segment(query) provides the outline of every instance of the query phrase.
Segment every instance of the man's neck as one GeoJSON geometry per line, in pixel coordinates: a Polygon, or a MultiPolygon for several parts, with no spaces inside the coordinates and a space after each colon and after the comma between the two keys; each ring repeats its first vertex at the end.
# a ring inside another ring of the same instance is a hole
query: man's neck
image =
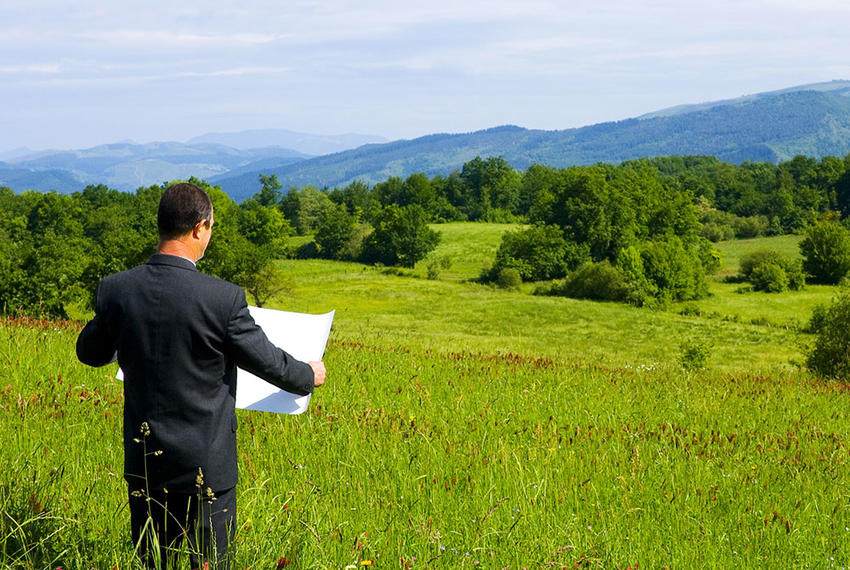
{"type": "Polygon", "coordinates": [[[163,240],[158,243],[157,253],[167,255],[181,257],[190,261],[194,264],[196,264],[197,260],[194,253],[190,247],[181,240],[163,240]]]}

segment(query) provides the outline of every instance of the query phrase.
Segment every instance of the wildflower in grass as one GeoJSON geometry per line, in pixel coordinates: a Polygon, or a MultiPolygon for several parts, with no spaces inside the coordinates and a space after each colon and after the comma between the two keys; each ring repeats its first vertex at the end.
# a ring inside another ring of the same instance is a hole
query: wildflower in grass
{"type": "Polygon", "coordinates": [[[285,557],[281,557],[278,562],[277,567],[278,570],[279,570],[287,566],[291,563],[290,559],[288,559],[285,557]]]}
{"type": "Polygon", "coordinates": [[[374,559],[370,559],[372,558],[368,559],[364,559],[360,561],[360,565],[363,566],[372,566],[374,563],[374,559]]]}

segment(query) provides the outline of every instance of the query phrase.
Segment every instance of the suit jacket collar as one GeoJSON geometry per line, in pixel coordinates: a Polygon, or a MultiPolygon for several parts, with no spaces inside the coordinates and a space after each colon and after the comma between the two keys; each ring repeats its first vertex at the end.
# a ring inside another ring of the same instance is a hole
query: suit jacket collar
{"type": "Polygon", "coordinates": [[[197,271],[196,265],[186,258],[167,254],[154,253],[148,260],[147,264],[158,265],[167,265],[195,271],[197,271]]]}

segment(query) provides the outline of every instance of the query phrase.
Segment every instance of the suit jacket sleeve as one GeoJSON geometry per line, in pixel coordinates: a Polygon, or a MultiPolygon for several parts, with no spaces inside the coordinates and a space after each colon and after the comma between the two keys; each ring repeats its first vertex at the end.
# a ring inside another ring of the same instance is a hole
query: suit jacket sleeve
{"type": "Polygon", "coordinates": [[[87,323],[79,335],[76,344],[76,353],[80,362],[92,366],[102,366],[114,362],[117,358],[117,336],[110,321],[110,316],[105,309],[103,298],[103,286],[101,282],[96,295],[95,317],[87,323]]]}
{"type": "Polygon", "coordinates": [[[314,376],[312,368],[307,364],[296,359],[270,342],[264,332],[255,322],[249,313],[244,292],[240,288],[227,329],[227,341],[229,352],[239,367],[286,391],[301,395],[312,394],[314,387],[314,376]]]}

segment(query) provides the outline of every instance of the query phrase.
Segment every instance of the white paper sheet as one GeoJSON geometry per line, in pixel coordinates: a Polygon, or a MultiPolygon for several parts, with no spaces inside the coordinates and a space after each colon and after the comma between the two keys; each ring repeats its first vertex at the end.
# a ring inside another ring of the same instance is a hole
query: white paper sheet
{"type": "MultiPolygon", "coordinates": [[[[249,306],[249,311],[254,320],[264,331],[271,342],[300,361],[319,361],[323,358],[335,311],[324,314],[311,314],[280,311],[249,306]]],[[[284,391],[240,368],[237,374],[236,408],[288,414],[299,414],[304,412],[309,405],[310,395],[301,396],[284,391]]],[[[123,381],[123,371],[119,368],[116,378],[123,381]]]]}
{"type": "MultiPolygon", "coordinates": [[[[262,328],[272,343],[281,348],[299,361],[317,361],[322,360],[335,312],[317,315],[311,314],[280,311],[249,306],[249,311],[257,324],[262,328]]],[[[248,372],[240,369],[237,376],[236,408],[290,414],[300,414],[306,410],[311,396],[300,396],[281,390],[248,372]]]]}

